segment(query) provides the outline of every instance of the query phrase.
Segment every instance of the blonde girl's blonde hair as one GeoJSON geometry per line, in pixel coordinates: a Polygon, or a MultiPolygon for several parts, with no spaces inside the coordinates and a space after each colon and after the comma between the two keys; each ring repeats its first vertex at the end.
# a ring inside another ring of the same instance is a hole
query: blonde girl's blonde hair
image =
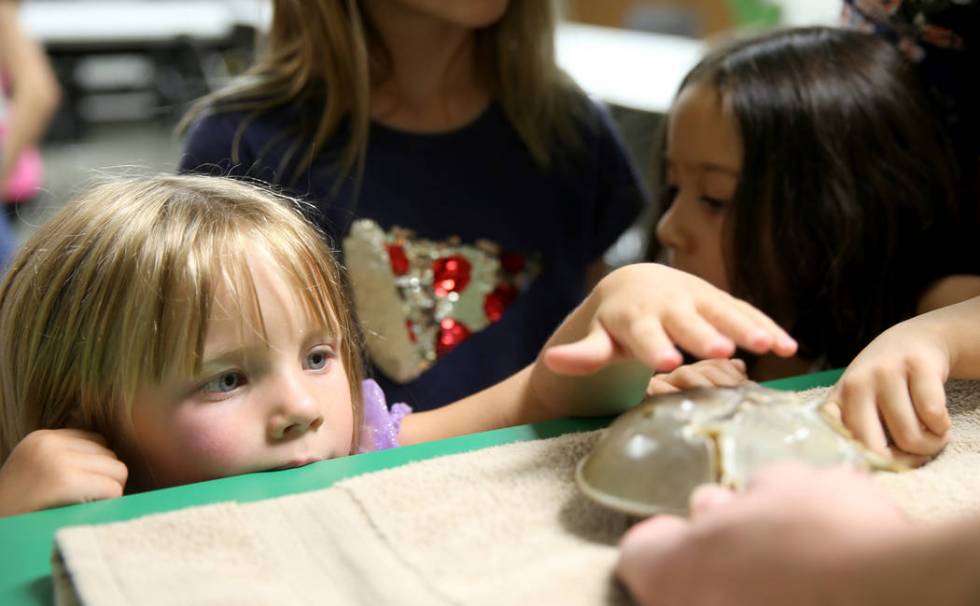
{"type": "MultiPolygon", "coordinates": [[[[253,67],[227,87],[199,100],[181,121],[181,132],[205,114],[227,111],[251,111],[250,118],[240,123],[230,152],[232,164],[240,162],[238,151],[240,141],[250,121],[266,110],[292,103],[315,108],[319,115],[302,136],[308,144],[283,158],[275,173],[280,175],[291,165],[296,167],[293,180],[309,167],[330,139],[348,122],[343,134],[348,138],[338,161],[343,177],[362,166],[369,135],[371,88],[391,76],[392,59],[379,34],[361,11],[357,0],[275,0],[271,27],[253,67]]],[[[541,166],[549,166],[555,142],[574,147],[580,143],[575,122],[584,118],[584,95],[556,63],[554,41],[557,8],[555,0],[511,0],[503,17],[498,22],[475,32],[479,67],[493,95],[534,158],[541,166]]]]}
{"type": "Polygon", "coordinates": [[[0,288],[0,463],[7,458],[14,446],[32,430],[70,427],[100,432],[112,445],[120,424],[129,422],[129,405],[140,387],[160,384],[169,377],[197,377],[216,290],[226,287],[246,320],[243,325],[264,330],[248,259],[262,250],[281,267],[285,279],[294,286],[311,319],[336,337],[354,401],[354,442],[362,417],[360,388],[363,371],[356,329],[345,300],[340,271],[323,237],[304,219],[296,202],[245,183],[214,177],[164,176],[115,180],[99,185],[77,198],[36,231],[13,261],[0,288]]]}

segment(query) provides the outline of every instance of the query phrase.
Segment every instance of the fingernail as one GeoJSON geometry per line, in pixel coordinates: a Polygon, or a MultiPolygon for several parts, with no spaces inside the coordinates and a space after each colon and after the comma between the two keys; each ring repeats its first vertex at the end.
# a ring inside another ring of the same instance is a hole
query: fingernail
{"type": "Polygon", "coordinates": [[[786,335],[779,336],[778,343],[781,349],[795,349],[798,345],[796,341],[792,338],[786,335]]]}
{"type": "Polygon", "coordinates": [[[771,335],[763,329],[753,329],[749,334],[747,338],[748,342],[753,346],[761,346],[768,342],[771,342],[771,335]]]}
{"type": "Polygon", "coordinates": [[[711,340],[708,345],[709,352],[724,354],[734,351],[735,345],[730,339],[723,337],[718,337],[711,340]]]}

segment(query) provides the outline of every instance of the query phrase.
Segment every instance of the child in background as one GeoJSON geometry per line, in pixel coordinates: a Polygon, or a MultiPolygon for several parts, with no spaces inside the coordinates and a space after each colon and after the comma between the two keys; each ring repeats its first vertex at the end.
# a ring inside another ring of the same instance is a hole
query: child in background
{"type": "Polygon", "coordinates": [[[760,312],[692,276],[653,264],[625,267],[605,277],[554,334],[541,358],[501,383],[457,403],[434,410],[410,414],[400,405],[388,410],[379,387],[363,380],[358,340],[337,267],[322,237],[288,200],[241,182],[211,176],[121,180],[98,187],[71,203],[38,230],[15,259],[0,292],[0,516],[242,473],[298,466],[351,453],[570,415],[604,414],[638,402],[651,369],[670,370],[682,362],[675,344],[699,356],[730,356],[737,345],[758,353],[793,354],[796,343],[760,312]]]}
{"type": "MultiPolygon", "coordinates": [[[[795,336],[801,346],[795,359],[764,357],[749,361],[748,376],[763,380],[845,365],[869,342],[888,327],[917,313],[926,289],[954,269],[950,232],[955,220],[954,161],[910,67],[892,46],[870,34],[827,28],[808,28],[782,31],[739,42],[710,54],[685,77],[670,115],[664,153],[663,213],[655,232],[672,266],[692,273],[762,309],[795,336]]],[[[911,452],[932,450],[928,443],[901,439],[897,445],[911,452]]],[[[845,415],[847,424],[856,430],[855,420],[845,415]]]]}
{"type": "MultiPolygon", "coordinates": [[[[914,524],[889,500],[881,487],[866,475],[847,469],[811,469],[782,463],[760,473],[743,494],[734,494],[718,485],[703,486],[692,494],[689,520],[661,515],[633,527],[623,538],[617,573],[641,606],[669,605],[790,603],[797,604],[976,604],[980,593],[980,576],[976,575],[980,543],[980,518],[969,516],[939,524],[914,524]]],[[[903,321],[875,338],[848,367],[837,387],[836,399],[846,402],[844,413],[862,419],[851,427],[864,427],[878,435],[864,434],[863,439],[884,445],[878,414],[887,419],[893,435],[916,430],[920,422],[939,435],[949,426],[943,386],[947,378],[980,379],[980,298],[975,298],[903,321]]]]}
{"type": "Polygon", "coordinates": [[[12,0],[0,0],[0,203],[4,212],[0,213],[0,272],[5,267],[15,247],[14,235],[9,225],[7,204],[13,204],[33,194],[40,180],[40,159],[34,146],[41,138],[59,100],[60,88],[41,46],[27,35],[19,23],[19,2],[12,0]],[[5,97],[5,91],[12,91],[9,101],[5,97]]]}
{"type": "MultiPolygon", "coordinates": [[[[643,199],[642,184],[608,115],[590,101],[556,65],[554,54],[555,2],[551,0],[485,0],[443,3],[417,0],[273,0],[273,23],[255,65],[242,77],[191,109],[179,171],[250,177],[279,186],[313,204],[310,215],[336,243],[343,241],[355,219],[370,219],[388,234],[410,232],[416,238],[441,242],[455,237],[468,246],[486,241],[501,252],[501,264],[516,271],[533,266],[541,270],[504,300],[507,309],[478,324],[456,317],[468,330],[447,337],[445,346],[410,378],[374,372],[388,396],[420,408],[436,407],[471,394],[506,377],[533,360],[552,331],[605,271],[602,254],[639,214],[643,199]]],[[[396,341],[384,326],[366,325],[367,336],[396,341]]],[[[371,315],[358,309],[361,323],[371,315]]]]}

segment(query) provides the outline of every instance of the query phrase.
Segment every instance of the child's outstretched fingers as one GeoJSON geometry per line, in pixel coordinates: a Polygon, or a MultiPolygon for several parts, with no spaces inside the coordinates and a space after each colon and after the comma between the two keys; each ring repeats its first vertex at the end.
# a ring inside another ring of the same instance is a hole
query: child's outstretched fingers
{"type": "Polygon", "coordinates": [[[712,358],[727,357],[734,353],[735,345],[731,338],[724,335],[701,314],[694,308],[680,308],[667,311],[664,315],[664,327],[671,339],[687,351],[699,358],[712,358]]]}
{"type": "Polygon", "coordinates": [[[618,347],[606,331],[598,323],[594,323],[589,333],[582,339],[566,344],[553,346],[544,350],[543,359],[546,366],[555,373],[571,376],[580,376],[593,374],[618,356],[618,347]]]}
{"type": "Polygon", "coordinates": [[[599,282],[591,297],[593,315],[628,356],[637,358],[655,370],[668,371],[682,363],[674,345],[700,358],[728,358],[739,345],[755,353],[773,352],[784,357],[796,352],[796,343],[785,331],[763,313],[696,276],[655,264],[639,264],[618,269],[599,282]]]}
{"type": "Polygon", "coordinates": [[[771,351],[781,356],[789,356],[795,354],[797,347],[796,341],[777,324],[756,308],[744,301],[729,296],[726,300],[711,300],[703,302],[698,309],[703,317],[724,334],[728,335],[741,347],[754,353],[761,354],[771,351]]]}
{"type": "Polygon", "coordinates": [[[747,302],[739,299],[734,299],[736,305],[755,327],[744,333],[739,342],[741,346],[754,353],[761,354],[771,351],[782,358],[794,355],[798,348],[797,342],[783,328],[761,311],[747,302]]]}

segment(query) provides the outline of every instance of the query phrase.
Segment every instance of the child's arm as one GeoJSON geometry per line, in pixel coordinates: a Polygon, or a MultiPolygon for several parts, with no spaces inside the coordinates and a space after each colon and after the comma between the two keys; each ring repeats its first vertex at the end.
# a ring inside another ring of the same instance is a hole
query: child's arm
{"type": "Polygon", "coordinates": [[[642,400],[653,370],[671,371],[683,362],[678,346],[699,357],[723,358],[734,354],[736,345],[760,354],[772,351],[785,357],[795,353],[796,343],[770,319],[756,309],[692,275],[655,264],[639,264],[619,269],[606,276],[554,333],[535,363],[495,386],[446,407],[406,416],[399,438],[402,445],[566,416],[586,416],[618,413],[642,400]]]}
{"type": "Polygon", "coordinates": [[[928,455],[937,453],[947,442],[950,422],[946,406],[944,383],[949,378],[980,378],[980,297],[936,310],[897,324],[880,335],[865,348],[848,367],[836,386],[830,401],[839,406],[843,422],[857,438],[876,451],[887,453],[886,427],[896,446],[909,453],[928,455]]]}
{"type": "Polygon", "coordinates": [[[917,314],[921,314],[970,299],[980,295],[980,276],[974,275],[961,274],[947,276],[932,283],[919,298],[917,304],[917,314]]]}
{"type": "Polygon", "coordinates": [[[0,517],[30,512],[57,506],[118,497],[122,495],[128,473],[126,466],[105,445],[105,440],[98,434],[72,429],[37,430],[29,434],[16,446],[0,469],[0,517]]]}

